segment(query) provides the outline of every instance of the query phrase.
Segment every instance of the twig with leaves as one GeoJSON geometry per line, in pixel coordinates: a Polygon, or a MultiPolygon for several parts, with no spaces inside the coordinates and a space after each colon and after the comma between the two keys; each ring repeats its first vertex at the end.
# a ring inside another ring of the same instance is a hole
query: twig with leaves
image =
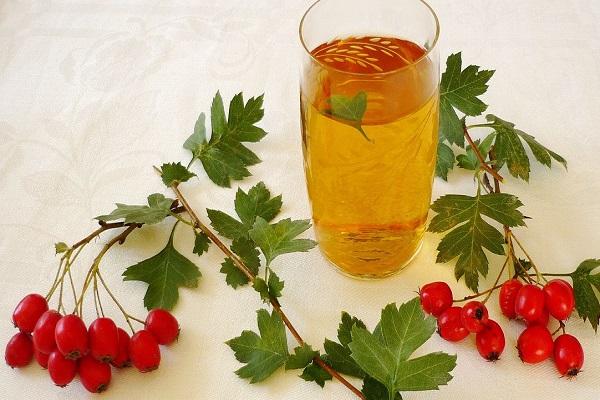
{"type": "Polygon", "coordinates": [[[487,276],[489,268],[487,251],[505,257],[504,264],[493,287],[470,297],[474,298],[496,290],[502,274],[507,271],[507,278],[519,277],[525,281],[540,285],[546,281],[545,277],[568,277],[572,279],[578,313],[584,320],[588,319],[596,331],[600,318],[600,299],[593,288],[600,289],[600,272],[595,271],[600,265],[600,260],[591,259],[582,262],[576,270],[570,273],[546,273],[540,269],[513,230],[525,226],[526,217],[518,210],[524,205],[516,196],[501,192],[501,185],[504,181],[500,173],[505,167],[514,178],[529,181],[532,161],[525,148],[525,143],[536,161],[550,168],[553,161],[568,167],[564,158],[541,144],[532,136],[516,128],[514,124],[491,114],[486,116],[486,122],[467,126],[466,118],[481,115],[488,107],[478,97],[485,93],[494,71],[480,70],[478,66],[471,65],[463,69],[461,52],[448,57],[446,70],[442,76],[440,95],[441,112],[440,137],[436,174],[443,179],[447,179],[448,174],[455,166],[475,172],[476,196],[452,194],[442,196],[433,203],[432,208],[436,213],[428,228],[430,232],[445,233],[438,247],[437,262],[449,262],[455,259],[455,275],[458,281],[463,276],[468,287],[477,293],[479,286],[479,276],[487,276]],[[492,131],[480,140],[473,140],[470,131],[482,128],[492,131]],[[503,229],[503,234],[487,221],[498,223],[503,229]],[[466,115],[460,120],[457,111],[466,115]],[[454,154],[457,148],[465,151],[454,154]]]}

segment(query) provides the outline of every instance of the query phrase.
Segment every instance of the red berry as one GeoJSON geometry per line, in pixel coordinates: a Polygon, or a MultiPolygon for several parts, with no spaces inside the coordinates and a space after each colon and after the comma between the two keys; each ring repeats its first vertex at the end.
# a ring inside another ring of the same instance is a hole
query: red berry
{"type": "Polygon", "coordinates": [[[140,330],[131,338],[129,346],[129,355],[134,366],[141,372],[149,372],[158,368],[161,358],[158,343],[153,335],[148,330],[140,330]]]}
{"type": "Polygon", "coordinates": [[[88,351],[88,334],[84,322],[77,316],[72,314],[63,317],[56,323],[55,333],[56,344],[58,349],[66,358],[74,360],[84,356],[88,351]]]}
{"type": "Polygon", "coordinates": [[[434,282],[425,285],[420,289],[419,293],[421,305],[424,311],[437,317],[453,305],[453,296],[450,287],[444,282],[434,282]]]}
{"type": "Polygon", "coordinates": [[[469,332],[462,323],[461,319],[462,309],[456,306],[449,308],[440,315],[437,320],[438,332],[443,339],[454,342],[460,341],[468,336],[469,332]]]}
{"type": "Polygon", "coordinates": [[[538,287],[531,284],[527,284],[520,288],[515,299],[515,314],[527,322],[532,322],[540,319],[544,311],[545,303],[545,299],[544,292],[538,287]]]}
{"type": "Polygon", "coordinates": [[[584,351],[579,341],[574,336],[567,334],[561,334],[554,342],[554,361],[557,368],[561,375],[564,376],[574,377],[580,372],[584,361],[584,351]]]}
{"type": "Polygon", "coordinates": [[[49,354],[56,349],[55,332],[56,323],[61,319],[61,315],[56,310],[48,310],[40,317],[33,331],[33,342],[35,349],[45,354],[49,354]]]}
{"type": "Polygon", "coordinates": [[[90,325],[88,333],[89,337],[91,355],[98,360],[104,362],[110,362],[117,357],[119,350],[119,335],[116,324],[109,318],[98,318],[90,325]]]}
{"type": "Polygon", "coordinates": [[[19,368],[27,366],[31,361],[33,357],[33,352],[34,352],[32,340],[30,335],[23,332],[19,332],[10,339],[5,350],[5,362],[12,368],[19,368]]]}
{"type": "Polygon", "coordinates": [[[527,328],[522,332],[518,339],[517,346],[519,356],[523,362],[534,364],[545,360],[552,354],[553,348],[553,343],[552,336],[546,327],[538,325],[534,325],[527,328]]]}
{"type": "Polygon", "coordinates": [[[43,353],[36,349],[34,349],[34,357],[38,363],[42,368],[47,369],[49,356],[48,354],[43,353]]]}
{"type": "Polygon", "coordinates": [[[482,357],[489,361],[497,361],[505,348],[505,337],[502,328],[494,320],[489,320],[484,330],[481,331],[476,334],[476,345],[479,352],[482,357]]]}
{"type": "Polygon", "coordinates": [[[163,309],[154,309],[146,316],[145,329],[151,332],[155,337],[158,343],[162,345],[168,345],[177,339],[179,335],[179,325],[175,317],[169,312],[163,309]]]}
{"type": "Polygon", "coordinates": [[[48,310],[48,305],[45,298],[38,294],[29,294],[22,299],[18,304],[15,309],[12,316],[12,320],[15,326],[25,333],[32,333],[37,322],[43,313],[48,310]]]}
{"type": "Polygon", "coordinates": [[[117,356],[111,361],[112,365],[117,368],[122,368],[130,366],[129,348],[130,338],[126,331],[118,327],[118,345],[119,347],[117,356]]]}
{"type": "Polygon", "coordinates": [[[564,280],[560,279],[555,279],[548,282],[543,289],[545,295],[546,303],[550,314],[555,318],[559,320],[566,320],[571,314],[575,305],[574,292],[572,286],[564,280]]]}
{"type": "Polygon", "coordinates": [[[107,389],[111,380],[111,370],[110,365],[97,360],[90,355],[85,355],[79,362],[79,371],[80,379],[84,387],[91,393],[101,393],[107,389]]]}
{"type": "Polygon", "coordinates": [[[50,354],[48,360],[48,371],[53,382],[58,386],[63,387],[72,382],[77,373],[77,361],[65,358],[58,350],[56,350],[50,354]]]}
{"type": "Polygon", "coordinates": [[[547,308],[548,307],[544,307],[543,311],[539,318],[537,320],[531,321],[526,321],[527,326],[540,325],[545,327],[548,325],[549,319],[549,312],[547,308]]]}
{"type": "Polygon", "coordinates": [[[461,313],[461,319],[462,323],[467,330],[472,333],[476,333],[481,332],[485,328],[488,321],[489,317],[488,311],[484,304],[478,301],[470,301],[463,306],[461,313]]]}
{"type": "Polygon", "coordinates": [[[514,319],[517,315],[515,311],[515,302],[518,290],[524,285],[517,279],[512,279],[505,282],[502,286],[500,290],[499,297],[499,302],[502,313],[509,319],[514,319]]]}

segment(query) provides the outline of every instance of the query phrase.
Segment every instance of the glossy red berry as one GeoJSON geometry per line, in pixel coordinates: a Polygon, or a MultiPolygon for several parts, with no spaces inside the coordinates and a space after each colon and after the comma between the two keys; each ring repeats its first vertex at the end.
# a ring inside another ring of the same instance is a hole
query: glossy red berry
{"type": "Polygon", "coordinates": [[[90,355],[85,355],[79,362],[79,373],[81,382],[86,389],[87,390],[92,393],[101,393],[107,389],[111,380],[111,369],[110,365],[97,360],[90,355]]]}
{"type": "Polygon", "coordinates": [[[515,311],[515,302],[518,290],[524,285],[517,279],[512,279],[505,282],[502,286],[500,290],[499,297],[499,304],[502,312],[507,318],[512,319],[516,318],[517,315],[515,311]]]}
{"type": "Polygon", "coordinates": [[[55,332],[55,328],[57,323],[62,317],[56,310],[48,310],[40,317],[33,331],[33,342],[35,349],[45,354],[49,354],[56,349],[55,332]]]}
{"type": "Polygon", "coordinates": [[[439,316],[437,320],[438,332],[443,339],[454,342],[460,341],[468,336],[469,332],[464,326],[461,320],[462,309],[459,307],[450,307],[439,316]]]}
{"type": "Polygon", "coordinates": [[[43,353],[36,349],[34,349],[34,358],[35,358],[37,362],[42,368],[47,369],[49,356],[48,354],[43,353]]]}
{"type": "Polygon", "coordinates": [[[566,320],[571,314],[574,308],[575,304],[574,292],[572,286],[564,280],[560,279],[555,279],[548,282],[543,289],[545,295],[547,308],[548,308],[550,315],[559,320],[566,320]]]}
{"type": "Polygon", "coordinates": [[[552,336],[546,327],[539,325],[535,325],[526,328],[521,334],[518,339],[517,346],[519,356],[523,362],[533,364],[541,362],[547,359],[553,353],[553,343],[552,336]]]}
{"type": "Polygon", "coordinates": [[[114,322],[109,318],[102,317],[94,320],[88,329],[90,353],[96,359],[103,362],[110,362],[117,357],[119,350],[119,336],[118,329],[114,322]]]}
{"type": "Polygon", "coordinates": [[[158,343],[153,335],[148,330],[141,330],[132,336],[129,345],[129,354],[133,365],[141,372],[149,372],[158,368],[161,357],[158,343]]]}
{"type": "Polygon", "coordinates": [[[23,332],[18,332],[8,341],[5,351],[5,362],[12,368],[20,368],[28,365],[32,360],[34,351],[31,336],[23,332]]]}
{"type": "Polygon", "coordinates": [[[452,306],[453,302],[453,296],[450,287],[444,282],[434,282],[425,285],[420,289],[419,293],[421,305],[424,311],[436,317],[440,316],[443,312],[452,306]]]}
{"type": "Polygon", "coordinates": [[[111,362],[112,365],[117,368],[122,368],[130,366],[129,348],[130,338],[128,334],[124,329],[118,328],[118,347],[119,347],[117,355],[111,362]]]}
{"type": "Polygon", "coordinates": [[[162,345],[168,345],[177,339],[179,335],[179,325],[175,317],[169,312],[163,309],[152,309],[146,317],[145,325],[145,329],[151,332],[155,337],[158,343],[162,345]]]}
{"type": "Polygon", "coordinates": [[[481,356],[488,361],[495,361],[499,359],[505,347],[505,337],[502,329],[499,324],[492,320],[488,320],[487,324],[484,329],[476,334],[476,346],[481,356]]]}
{"type": "Polygon", "coordinates": [[[540,325],[546,327],[548,324],[550,315],[548,310],[547,307],[544,307],[543,311],[539,318],[536,320],[530,321],[526,321],[527,326],[540,325]]]}
{"type": "Polygon", "coordinates": [[[563,334],[556,338],[554,342],[554,362],[560,374],[564,376],[574,377],[580,372],[584,361],[584,351],[579,341],[574,336],[567,334],[563,334]]]}
{"type": "Polygon", "coordinates": [[[63,387],[72,382],[77,373],[77,361],[65,358],[58,350],[56,350],[50,354],[48,360],[48,372],[53,382],[59,387],[63,387]]]}
{"type": "Polygon", "coordinates": [[[532,322],[540,319],[543,315],[545,304],[545,299],[544,292],[538,287],[531,284],[527,284],[520,288],[515,299],[515,314],[527,322],[532,322]]]}
{"type": "Polygon", "coordinates": [[[58,349],[66,358],[74,360],[84,356],[88,351],[88,333],[84,323],[79,317],[73,314],[62,317],[56,324],[55,333],[56,344],[58,349]]]}
{"type": "Polygon", "coordinates": [[[22,299],[18,304],[15,309],[12,316],[12,320],[15,326],[23,332],[28,333],[32,333],[37,322],[43,313],[48,310],[48,305],[46,299],[42,296],[38,294],[29,294],[22,299]]]}
{"type": "Polygon", "coordinates": [[[461,313],[461,320],[463,325],[468,331],[472,333],[476,333],[481,332],[485,328],[489,318],[488,310],[484,304],[478,301],[470,301],[463,306],[461,313]]]}

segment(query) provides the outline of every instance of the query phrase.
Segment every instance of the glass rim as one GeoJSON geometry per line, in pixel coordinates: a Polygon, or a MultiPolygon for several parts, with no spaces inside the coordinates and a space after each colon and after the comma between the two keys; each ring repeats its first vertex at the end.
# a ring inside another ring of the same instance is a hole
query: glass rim
{"type": "Polygon", "coordinates": [[[436,47],[440,36],[440,24],[438,16],[432,7],[424,0],[414,0],[421,3],[427,8],[433,17],[435,22],[435,36],[433,42],[430,47],[426,50],[424,54],[413,62],[404,66],[388,71],[374,73],[356,72],[351,72],[340,69],[322,62],[312,55],[312,51],[308,47],[304,39],[304,25],[309,14],[318,4],[327,0],[317,0],[304,12],[299,25],[299,37],[303,48],[312,60],[324,68],[340,72],[349,75],[368,76],[379,75],[377,76],[393,74],[408,68],[412,67],[428,57],[436,47]]]}

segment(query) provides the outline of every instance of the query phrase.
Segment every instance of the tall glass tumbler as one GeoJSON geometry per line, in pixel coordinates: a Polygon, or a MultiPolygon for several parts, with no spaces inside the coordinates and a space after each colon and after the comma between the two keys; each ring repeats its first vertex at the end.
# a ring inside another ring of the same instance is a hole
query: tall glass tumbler
{"type": "Polygon", "coordinates": [[[430,203],[438,140],[439,100],[439,57],[436,47],[439,34],[439,23],[431,7],[421,0],[319,0],[308,9],[300,25],[301,41],[306,51],[303,60],[301,82],[301,117],[305,173],[315,229],[321,250],[337,268],[348,275],[364,278],[380,278],[393,274],[408,264],[420,249],[430,203]]]}

